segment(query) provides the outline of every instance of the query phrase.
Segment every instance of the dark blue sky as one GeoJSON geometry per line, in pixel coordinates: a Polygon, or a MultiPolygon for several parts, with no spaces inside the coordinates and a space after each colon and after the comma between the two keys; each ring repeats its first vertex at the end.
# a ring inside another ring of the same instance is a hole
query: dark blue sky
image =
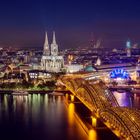
{"type": "Polygon", "coordinates": [[[51,33],[54,29],[56,32],[57,38],[60,48],[66,48],[82,46],[88,44],[92,32],[96,38],[102,38],[104,47],[123,47],[125,41],[129,38],[134,43],[140,43],[140,4],[139,0],[0,0],[0,46],[7,46],[32,47],[42,47],[44,42],[44,37],[45,31],[48,31],[50,40],[51,41],[52,34],[51,33]]]}

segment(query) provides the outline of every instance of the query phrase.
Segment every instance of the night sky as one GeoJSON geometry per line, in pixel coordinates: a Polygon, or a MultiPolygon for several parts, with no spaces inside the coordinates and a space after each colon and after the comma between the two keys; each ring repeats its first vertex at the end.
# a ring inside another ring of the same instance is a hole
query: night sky
{"type": "Polygon", "coordinates": [[[104,47],[119,47],[125,47],[125,40],[130,39],[134,43],[140,43],[140,0],[0,0],[0,45],[2,46],[23,47],[28,48],[37,47],[42,49],[44,41],[45,31],[47,31],[49,35],[49,40],[51,43],[52,37],[52,31],[56,30],[56,36],[60,49],[65,48],[73,48],[81,46],[86,46],[91,39],[91,35],[93,32],[94,39],[99,38],[104,42],[102,42],[104,47]]]}

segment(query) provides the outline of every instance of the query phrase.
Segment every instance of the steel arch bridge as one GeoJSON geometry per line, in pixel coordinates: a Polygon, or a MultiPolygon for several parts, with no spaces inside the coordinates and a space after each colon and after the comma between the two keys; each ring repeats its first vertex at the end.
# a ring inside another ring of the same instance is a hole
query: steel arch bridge
{"type": "Polygon", "coordinates": [[[64,76],[59,79],[59,83],[66,87],[69,91],[77,97],[87,108],[93,112],[96,117],[100,119],[109,129],[119,137],[122,139],[131,140],[140,140],[140,111],[135,109],[123,107],[120,107],[113,94],[108,90],[103,82],[99,80],[93,81],[87,81],[81,78],[77,77],[64,76]]]}

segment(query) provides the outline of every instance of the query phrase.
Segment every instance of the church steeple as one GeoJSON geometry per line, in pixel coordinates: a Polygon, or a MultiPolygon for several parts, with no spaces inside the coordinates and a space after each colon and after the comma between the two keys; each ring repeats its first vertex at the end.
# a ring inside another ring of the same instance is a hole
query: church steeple
{"type": "Polygon", "coordinates": [[[50,55],[50,51],[49,47],[48,38],[47,31],[46,33],[44,46],[44,50],[43,54],[46,55],[50,55]]]}
{"type": "Polygon", "coordinates": [[[56,44],[56,40],[55,33],[53,30],[53,40],[52,44],[56,44]]]}
{"type": "Polygon", "coordinates": [[[55,32],[53,32],[53,38],[51,46],[51,55],[56,56],[58,55],[58,46],[56,42],[55,32]]]}
{"type": "Polygon", "coordinates": [[[43,53],[44,51],[41,61],[41,69],[46,71],[49,72],[53,72],[57,73],[62,71],[64,67],[64,61],[63,56],[59,55],[58,54],[58,46],[56,42],[55,32],[54,31],[52,37],[52,41],[51,46],[48,42],[48,37],[46,32],[46,34],[44,46],[44,50],[43,53]]]}

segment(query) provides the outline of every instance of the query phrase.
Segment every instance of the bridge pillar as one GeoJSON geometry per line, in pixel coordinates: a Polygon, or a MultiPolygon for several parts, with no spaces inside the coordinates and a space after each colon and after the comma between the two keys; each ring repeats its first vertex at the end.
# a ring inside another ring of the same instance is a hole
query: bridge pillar
{"type": "Polygon", "coordinates": [[[103,130],[108,128],[101,122],[101,120],[93,115],[89,118],[91,118],[91,123],[93,128],[96,129],[102,129],[103,130]]]}
{"type": "Polygon", "coordinates": [[[71,102],[74,102],[74,95],[71,94],[70,97],[71,102]]]}
{"type": "Polygon", "coordinates": [[[67,101],[69,97],[69,94],[67,93],[65,95],[67,101]]]}
{"type": "Polygon", "coordinates": [[[71,94],[65,94],[66,100],[71,101],[69,102],[74,102],[75,100],[75,96],[71,94]]]}
{"type": "Polygon", "coordinates": [[[92,125],[92,126],[96,128],[97,124],[97,118],[96,118],[92,116],[91,115],[92,125]]]}

